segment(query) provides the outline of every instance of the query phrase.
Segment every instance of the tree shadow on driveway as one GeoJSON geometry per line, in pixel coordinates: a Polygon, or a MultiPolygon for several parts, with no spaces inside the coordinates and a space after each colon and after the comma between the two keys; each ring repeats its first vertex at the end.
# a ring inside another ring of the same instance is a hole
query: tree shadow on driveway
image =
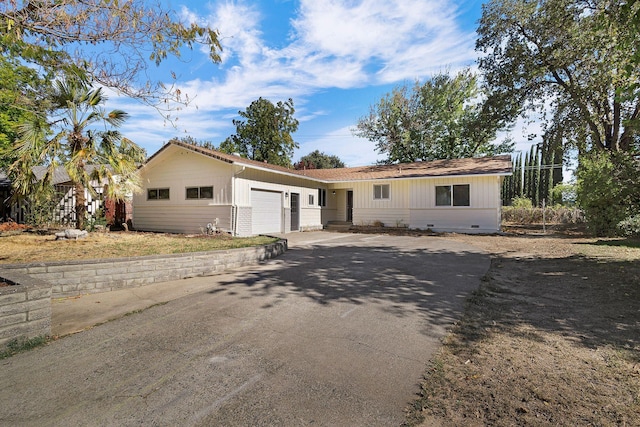
{"type": "Polygon", "coordinates": [[[253,271],[235,274],[233,279],[219,282],[219,286],[209,293],[235,292],[238,286],[248,289],[253,296],[277,296],[283,298],[292,295],[300,295],[322,306],[329,306],[336,303],[365,304],[377,305],[383,311],[398,317],[421,315],[432,324],[445,326],[450,325],[459,317],[464,307],[464,301],[471,291],[477,289],[489,266],[489,256],[468,246],[452,242],[442,244],[442,240],[431,239],[435,244],[430,248],[429,240],[406,237],[399,239],[388,239],[389,246],[381,246],[378,239],[375,246],[359,242],[343,245],[319,245],[293,248],[279,258],[262,265],[253,271]],[[447,249],[448,244],[455,246],[453,250],[447,249]]]}

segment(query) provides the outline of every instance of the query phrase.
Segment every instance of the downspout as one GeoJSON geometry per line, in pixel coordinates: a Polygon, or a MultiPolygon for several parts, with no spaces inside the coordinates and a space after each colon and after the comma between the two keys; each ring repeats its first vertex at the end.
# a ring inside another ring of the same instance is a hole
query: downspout
{"type": "Polygon", "coordinates": [[[238,214],[238,207],[236,201],[236,188],[235,184],[236,176],[245,171],[245,166],[242,166],[242,169],[236,172],[232,176],[232,183],[231,181],[232,187],[231,191],[232,193],[232,209],[233,215],[232,222],[232,236],[238,236],[237,230],[238,214]]]}

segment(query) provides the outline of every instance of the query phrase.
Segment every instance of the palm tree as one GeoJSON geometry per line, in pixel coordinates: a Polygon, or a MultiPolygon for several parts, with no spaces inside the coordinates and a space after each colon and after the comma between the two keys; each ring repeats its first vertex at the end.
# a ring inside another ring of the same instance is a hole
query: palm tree
{"type": "Polygon", "coordinates": [[[95,196],[95,191],[90,181],[108,181],[108,196],[117,199],[123,199],[127,192],[137,187],[137,167],[145,158],[145,150],[120,134],[116,129],[122,125],[128,116],[124,111],[118,110],[107,112],[101,106],[107,99],[100,88],[94,89],[85,81],[77,77],[55,80],[52,101],[52,121],[47,122],[43,120],[26,123],[19,128],[20,136],[14,147],[19,158],[10,167],[17,193],[24,195],[28,195],[39,189],[50,187],[55,169],[62,164],[74,186],[75,193],[76,227],[81,230],[85,227],[86,205],[85,189],[95,196]],[[36,165],[47,165],[47,172],[41,181],[36,182],[32,169],[36,165]]]}

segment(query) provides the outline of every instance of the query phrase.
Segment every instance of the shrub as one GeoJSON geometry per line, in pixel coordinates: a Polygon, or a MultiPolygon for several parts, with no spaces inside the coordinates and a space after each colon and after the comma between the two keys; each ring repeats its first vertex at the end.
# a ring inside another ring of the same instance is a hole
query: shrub
{"type": "Polygon", "coordinates": [[[52,189],[43,189],[45,190],[34,191],[30,197],[24,200],[26,214],[25,215],[25,223],[30,226],[37,228],[49,228],[54,221],[55,223],[54,213],[58,205],[57,200],[59,200],[54,190],[52,189]]]}
{"type": "Polygon", "coordinates": [[[576,203],[576,184],[566,184],[556,184],[551,191],[551,197],[554,202],[557,202],[564,206],[574,206],[576,203]]]}
{"type": "Polygon", "coordinates": [[[590,230],[598,236],[614,235],[620,232],[618,224],[640,209],[640,193],[638,186],[640,179],[640,169],[636,160],[627,153],[616,153],[598,152],[582,156],[577,171],[577,199],[580,206],[584,211],[587,224],[590,230]]]}
{"type": "Polygon", "coordinates": [[[532,201],[528,198],[524,197],[516,197],[512,199],[512,206],[515,208],[521,208],[530,209],[534,206],[533,205],[532,201]]]}
{"type": "Polygon", "coordinates": [[[640,237],[640,213],[629,217],[618,223],[617,227],[619,231],[619,233],[625,236],[632,237],[640,237]]]}

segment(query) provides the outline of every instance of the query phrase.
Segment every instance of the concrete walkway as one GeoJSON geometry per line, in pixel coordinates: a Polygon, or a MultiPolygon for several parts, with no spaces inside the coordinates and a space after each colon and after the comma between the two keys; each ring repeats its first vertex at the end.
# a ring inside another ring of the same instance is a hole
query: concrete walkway
{"type": "Polygon", "coordinates": [[[287,234],[291,249],[282,256],[253,267],[215,276],[190,279],[62,301],[54,303],[54,329],[71,331],[152,305],[168,302],[61,339],[49,345],[0,361],[0,425],[35,426],[83,425],[226,426],[268,425],[373,426],[401,425],[405,407],[415,399],[424,369],[451,325],[461,314],[466,296],[478,286],[489,265],[489,256],[471,247],[437,237],[405,237],[320,233],[287,234]]]}

